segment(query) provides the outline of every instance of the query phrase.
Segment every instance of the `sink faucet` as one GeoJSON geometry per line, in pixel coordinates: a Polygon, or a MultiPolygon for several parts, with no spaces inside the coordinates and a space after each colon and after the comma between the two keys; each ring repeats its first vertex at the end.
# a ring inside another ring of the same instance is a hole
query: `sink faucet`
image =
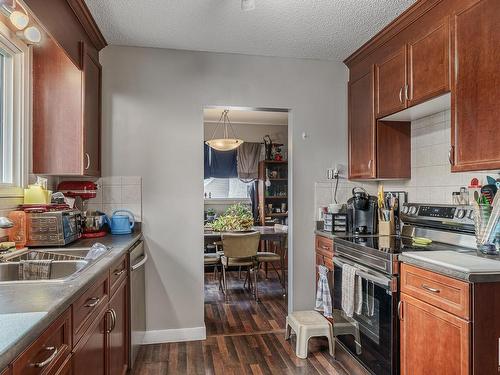
{"type": "Polygon", "coordinates": [[[14,224],[11,220],[6,217],[0,217],[0,229],[8,229],[13,227],[14,225],[14,224]]]}

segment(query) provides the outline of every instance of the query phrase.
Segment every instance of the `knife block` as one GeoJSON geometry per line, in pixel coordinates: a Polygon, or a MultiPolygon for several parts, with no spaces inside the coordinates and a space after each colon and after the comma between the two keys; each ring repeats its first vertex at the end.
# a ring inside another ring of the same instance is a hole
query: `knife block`
{"type": "Polygon", "coordinates": [[[386,236],[395,235],[396,231],[394,212],[393,208],[390,211],[390,220],[388,221],[384,221],[379,212],[379,224],[378,222],[379,230],[379,235],[382,236],[386,236]]]}

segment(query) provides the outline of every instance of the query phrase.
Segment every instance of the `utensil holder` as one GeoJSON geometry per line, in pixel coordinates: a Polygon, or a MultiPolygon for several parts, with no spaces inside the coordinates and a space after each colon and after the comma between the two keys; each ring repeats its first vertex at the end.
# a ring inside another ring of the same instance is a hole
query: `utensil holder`
{"type": "Polygon", "coordinates": [[[379,211],[379,235],[383,236],[387,236],[394,235],[396,231],[394,212],[393,208],[390,211],[390,220],[385,222],[379,211]]]}

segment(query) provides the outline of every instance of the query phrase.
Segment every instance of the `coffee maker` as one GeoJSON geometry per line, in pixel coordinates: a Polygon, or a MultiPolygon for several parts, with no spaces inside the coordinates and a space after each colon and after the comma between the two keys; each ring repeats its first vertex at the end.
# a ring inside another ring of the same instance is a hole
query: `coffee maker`
{"type": "Polygon", "coordinates": [[[356,186],[352,191],[352,197],[347,202],[347,231],[351,234],[370,235],[378,233],[378,219],[377,215],[378,207],[378,201],[377,197],[368,195],[365,189],[356,186]]]}

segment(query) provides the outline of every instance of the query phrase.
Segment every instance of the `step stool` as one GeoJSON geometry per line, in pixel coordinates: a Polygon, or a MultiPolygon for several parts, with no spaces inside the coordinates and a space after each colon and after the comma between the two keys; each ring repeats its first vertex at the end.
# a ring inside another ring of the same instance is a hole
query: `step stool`
{"type": "Polygon", "coordinates": [[[334,353],[335,345],[332,325],[323,315],[316,311],[312,310],[310,311],[297,311],[292,313],[286,317],[286,327],[285,340],[289,340],[292,329],[296,334],[296,356],[302,359],[307,358],[308,352],[308,342],[311,337],[319,337],[323,336],[327,337],[329,344],[329,351],[331,356],[335,357],[334,353]]]}

